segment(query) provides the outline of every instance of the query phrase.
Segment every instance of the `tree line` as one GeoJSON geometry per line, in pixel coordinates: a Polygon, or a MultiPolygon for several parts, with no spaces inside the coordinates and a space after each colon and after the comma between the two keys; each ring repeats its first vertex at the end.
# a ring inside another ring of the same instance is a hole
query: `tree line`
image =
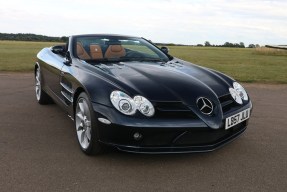
{"type": "Polygon", "coordinates": [[[33,34],[29,33],[19,33],[15,34],[11,33],[0,33],[0,40],[5,40],[22,41],[28,41],[45,42],[66,42],[68,39],[69,38],[65,36],[59,37],[53,37],[42,35],[33,34]]]}
{"type": "MultiPolygon", "coordinates": [[[[234,43],[226,42],[222,45],[216,45],[212,44],[214,45],[210,44],[210,42],[209,41],[205,41],[205,43],[203,44],[198,44],[195,46],[203,47],[201,46],[210,47],[226,47],[241,48],[246,48],[245,44],[242,42],[238,43],[234,43]]],[[[258,44],[250,44],[246,47],[249,48],[253,48],[260,47],[260,45],[258,44]]]]}
{"type": "MultiPolygon", "coordinates": [[[[15,34],[11,33],[0,33],[0,40],[5,40],[22,41],[26,41],[53,42],[66,42],[68,39],[69,38],[65,36],[59,37],[52,37],[43,35],[39,35],[30,33],[19,33],[15,34]]],[[[240,48],[244,48],[246,47],[245,44],[242,42],[238,43],[234,43],[226,42],[222,45],[216,45],[212,44],[208,41],[205,41],[204,44],[200,44],[194,45],[192,46],[205,47],[227,47],[240,48]]],[[[184,44],[165,43],[156,43],[156,45],[161,46],[188,46],[184,44]]],[[[250,48],[260,47],[260,45],[256,44],[249,44],[247,47],[250,48]]]]}
{"type": "Polygon", "coordinates": [[[182,44],[166,43],[154,43],[158,46],[189,46],[206,47],[224,47],[241,48],[253,48],[260,47],[260,45],[258,44],[250,44],[247,46],[242,42],[238,43],[234,43],[226,42],[222,45],[216,45],[212,44],[208,41],[204,41],[206,42],[203,44],[190,45],[182,44]]]}

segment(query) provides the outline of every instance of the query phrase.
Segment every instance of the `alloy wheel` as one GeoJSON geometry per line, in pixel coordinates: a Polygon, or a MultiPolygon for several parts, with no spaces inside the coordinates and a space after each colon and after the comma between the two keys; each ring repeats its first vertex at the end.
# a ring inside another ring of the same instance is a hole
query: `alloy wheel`
{"type": "Polygon", "coordinates": [[[76,109],[76,116],[75,118],[76,128],[78,140],[80,144],[83,149],[87,149],[89,146],[91,142],[91,116],[90,109],[89,109],[87,101],[83,98],[80,98],[78,101],[76,109]]]}

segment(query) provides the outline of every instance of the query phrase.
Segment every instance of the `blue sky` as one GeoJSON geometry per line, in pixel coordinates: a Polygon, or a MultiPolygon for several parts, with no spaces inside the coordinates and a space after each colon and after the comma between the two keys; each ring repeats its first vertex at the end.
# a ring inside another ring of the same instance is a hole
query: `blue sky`
{"type": "Polygon", "coordinates": [[[189,44],[196,44],[208,41],[212,44],[222,44],[227,41],[233,43],[244,42],[246,46],[251,43],[263,45],[270,44],[287,44],[287,0],[167,0],[142,0],[138,1],[134,0],[0,0],[0,32],[9,33],[33,33],[54,36],[67,36],[75,34],[100,33],[125,34],[128,35],[141,36],[156,42],[167,42],[189,44]]]}

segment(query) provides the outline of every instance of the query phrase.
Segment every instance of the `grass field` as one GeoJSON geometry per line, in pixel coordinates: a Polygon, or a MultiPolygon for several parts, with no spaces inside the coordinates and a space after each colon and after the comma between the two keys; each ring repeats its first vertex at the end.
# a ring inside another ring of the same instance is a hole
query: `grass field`
{"type": "MultiPolygon", "coordinates": [[[[220,71],[229,75],[239,81],[244,82],[273,83],[287,83],[287,51],[282,51],[278,52],[274,51],[269,51],[257,49],[223,48],[179,46],[169,46],[170,53],[174,56],[184,60],[220,71]]],[[[45,47],[54,45],[58,43],[32,42],[24,42],[4,41],[0,41],[0,71],[29,71],[33,70],[36,55],[38,51],[45,47]]]]}
{"type": "Polygon", "coordinates": [[[45,42],[33,42],[11,41],[0,41],[0,71],[32,71],[34,67],[34,64],[36,60],[36,54],[43,48],[49,46],[55,45],[55,43],[45,42]]]}

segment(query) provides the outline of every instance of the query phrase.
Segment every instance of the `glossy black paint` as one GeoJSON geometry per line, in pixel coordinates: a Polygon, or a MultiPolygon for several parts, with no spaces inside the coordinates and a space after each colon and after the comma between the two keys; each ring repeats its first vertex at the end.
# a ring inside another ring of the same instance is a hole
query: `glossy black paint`
{"type": "Polygon", "coordinates": [[[232,129],[225,135],[214,140],[210,143],[204,142],[204,137],[201,138],[203,142],[180,145],[169,141],[191,132],[195,129],[202,129],[212,132],[216,130],[221,131],[224,129],[224,122],[225,118],[248,108],[252,108],[252,104],[250,100],[240,105],[233,103],[230,109],[223,111],[222,100],[230,95],[229,90],[235,80],[219,72],[192,64],[188,62],[169,56],[170,60],[166,63],[160,62],[119,62],[93,65],[86,62],[75,57],[74,44],[74,38],[80,36],[71,36],[67,45],[65,54],[58,46],[56,51],[51,48],[45,48],[39,52],[37,56],[38,60],[34,68],[40,67],[42,78],[43,90],[73,118],[74,114],[75,102],[78,96],[82,91],[86,92],[92,102],[96,117],[103,117],[111,121],[112,125],[106,125],[100,122],[96,122],[100,128],[100,141],[126,151],[151,153],[170,152],[187,152],[210,151],[230,141],[242,133],[246,128],[247,122],[241,124],[240,131],[235,131],[232,135],[232,129]],[[152,102],[156,109],[156,114],[152,117],[146,117],[137,112],[134,116],[127,116],[122,114],[113,107],[110,101],[110,93],[115,90],[119,90],[124,92],[132,97],[136,95],[141,95],[147,98],[152,102]],[[196,105],[196,100],[200,97],[205,97],[211,100],[215,107],[214,111],[212,115],[203,115],[196,105]],[[185,111],[193,115],[187,117],[184,111],[172,111],[178,114],[184,114],[182,117],[177,115],[165,117],[166,111],[161,112],[159,106],[163,104],[167,106],[177,104],[185,107],[185,111]],[[163,133],[170,130],[172,138],[160,145],[145,145],[145,141],[146,137],[152,137],[153,133],[156,141],[162,139],[159,133],[163,133]],[[133,140],[133,133],[138,132],[143,133],[143,139],[140,143],[133,140]],[[160,112],[164,115],[159,116],[160,112]]]}

